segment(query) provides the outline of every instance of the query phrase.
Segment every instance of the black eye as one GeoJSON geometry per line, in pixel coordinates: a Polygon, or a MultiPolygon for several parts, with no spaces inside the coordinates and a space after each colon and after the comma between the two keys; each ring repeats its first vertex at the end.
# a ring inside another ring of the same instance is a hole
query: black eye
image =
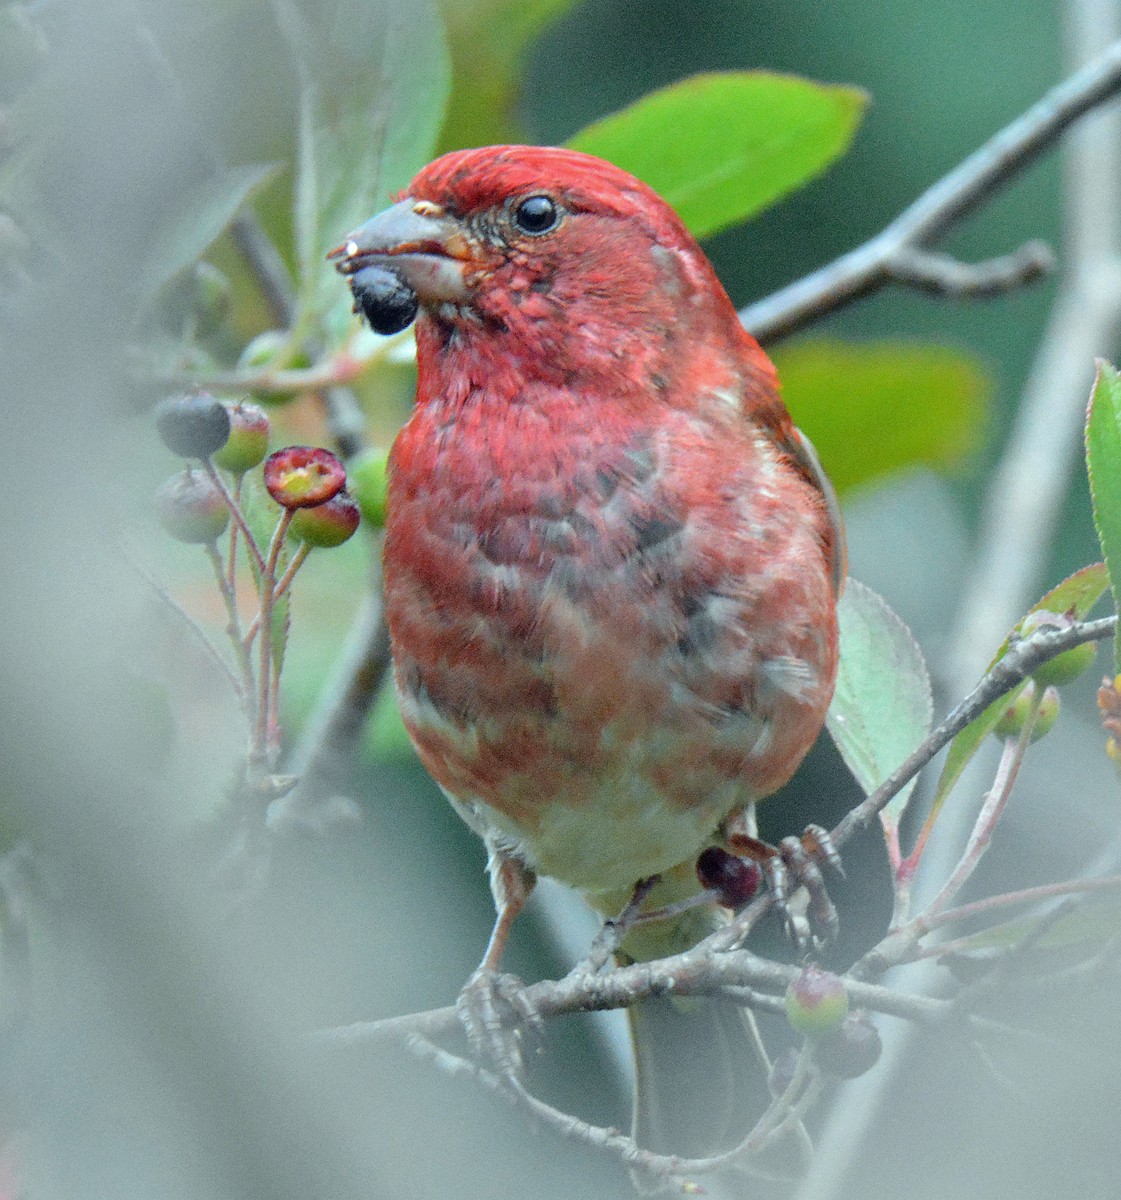
{"type": "Polygon", "coordinates": [[[557,205],[548,196],[538,195],[523,200],[515,209],[513,215],[514,224],[523,232],[533,235],[539,235],[550,231],[558,224],[560,214],[557,205]]]}

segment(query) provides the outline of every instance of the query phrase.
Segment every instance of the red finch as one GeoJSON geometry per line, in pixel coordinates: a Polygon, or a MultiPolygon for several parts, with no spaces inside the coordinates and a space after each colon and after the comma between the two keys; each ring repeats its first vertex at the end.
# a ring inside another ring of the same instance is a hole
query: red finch
{"type": "Polygon", "coordinates": [[[693,865],[702,849],[721,842],[727,821],[787,781],[817,737],[832,694],[837,660],[836,598],[843,572],[843,546],[835,502],[810,446],[789,420],[771,363],[746,331],[705,255],[671,208],[639,180],[605,161],[565,149],[499,145],[448,154],[422,169],[399,202],[354,232],[334,254],[360,294],[360,272],[373,270],[405,282],[417,299],[418,403],[392,448],[384,565],[386,606],[401,713],[421,759],[464,819],[485,840],[499,918],[482,969],[496,969],[510,924],[540,872],[576,887],[604,912],[619,911],[638,881],[657,874],[696,890],[693,865]]]}

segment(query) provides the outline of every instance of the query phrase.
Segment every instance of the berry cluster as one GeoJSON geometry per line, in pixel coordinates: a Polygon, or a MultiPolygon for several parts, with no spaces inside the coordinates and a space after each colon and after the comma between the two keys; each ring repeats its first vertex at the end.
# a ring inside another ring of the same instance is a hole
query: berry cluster
{"type": "MultiPolygon", "coordinates": [[[[222,400],[204,393],[168,398],[156,410],[156,427],[166,447],[188,462],[156,491],[155,512],[164,529],[177,540],[204,545],[211,559],[226,608],[241,697],[252,727],[250,762],[267,770],[273,766],[280,746],[277,713],[279,676],[288,619],[277,620],[278,605],[287,595],[295,575],[312,549],[339,546],[352,536],[360,523],[360,505],[348,494],[346,470],[336,456],[324,448],[294,445],[269,453],[270,421],[262,407],[241,400],[222,400]],[[258,536],[248,508],[247,474],[260,466],[264,490],[280,508],[270,520],[266,536],[258,536]],[[244,623],[236,592],[239,557],[247,557],[257,594],[257,612],[244,623]],[[227,536],[221,551],[217,539],[227,536]]],[[[366,484],[371,505],[384,509],[384,473],[374,472],[366,484]]]]}

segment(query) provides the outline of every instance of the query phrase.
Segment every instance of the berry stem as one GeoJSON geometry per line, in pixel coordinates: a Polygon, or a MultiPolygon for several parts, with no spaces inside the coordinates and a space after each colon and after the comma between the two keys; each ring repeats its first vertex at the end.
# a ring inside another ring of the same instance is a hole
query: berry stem
{"type": "Polygon", "coordinates": [[[276,596],[276,570],[294,509],[285,509],[282,513],[270,542],[267,559],[263,560],[260,581],[260,605],[255,632],[260,631],[256,724],[251,756],[254,762],[268,767],[278,748],[276,743],[278,727],[272,708],[275,691],[273,684],[273,652],[272,621],[276,596]]]}
{"type": "MultiPolygon", "coordinates": [[[[249,643],[242,638],[236,592],[236,580],[231,569],[227,575],[227,566],[223,561],[215,542],[207,543],[206,550],[214,570],[216,581],[227,611],[227,633],[234,648],[242,678],[241,692],[247,703],[251,704],[254,693],[253,667],[249,651],[249,643]]],[[[237,526],[231,523],[231,565],[233,560],[232,544],[237,526]]],[[[251,723],[254,714],[250,712],[251,723]]]]}
{"type": "Polygon", "coordinates": [[[238,503],[230,492],[211,461],[208,457],[202,461],[203,468],[212,482],[222,495],[229,508],[232,520],[241,532],[256,565],[263,575],[265,568],[265,560],[255,540],[238,503]]]}
{"type": "Polygon", "coordinates": [[[274,593],[274,601],[284,595],[289,588],[296,573],[311,552],[312,546],[306,542],[301,544],[285,572],[276,585],[274,593]]]}

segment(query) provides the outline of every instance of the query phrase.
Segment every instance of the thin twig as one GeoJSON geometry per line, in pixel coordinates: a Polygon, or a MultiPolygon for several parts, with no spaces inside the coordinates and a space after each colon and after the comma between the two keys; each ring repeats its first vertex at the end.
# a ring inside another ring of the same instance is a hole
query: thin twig
{"type": "MultiPolygon", "coordinates": [[[[877,236],[819,271],[740,311],[741,322],[763,342],[773,342],[893,282],[913,283],[913,256],[982,204],[1057,140],[1077,119],[1121,90],[1121,44],[1118,40],[1096,60],[1061,83],[924,193],[877,236]]],[[[1013,272],[1009,282],[1016,286],[1025,279],[1013,272]]],[[[1004,264],[996,274],[1006,274],[1007,260],[997,260],[1004,264]]]]}

